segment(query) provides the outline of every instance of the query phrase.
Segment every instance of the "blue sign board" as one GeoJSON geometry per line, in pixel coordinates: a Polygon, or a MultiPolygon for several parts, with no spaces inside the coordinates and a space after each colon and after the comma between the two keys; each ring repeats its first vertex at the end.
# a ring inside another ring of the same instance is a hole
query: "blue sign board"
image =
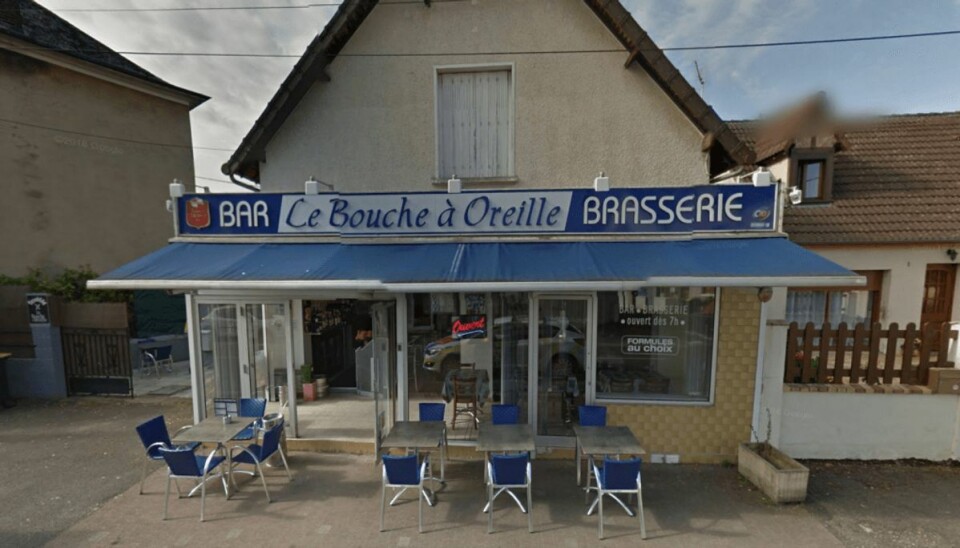
{"type": "Polygon", "coordinates": [[[601,192],[585,189],[526,191],[492,191],[451,194],[443,192],[342,194],[202,194],[188,195],[178,200],[179,234],[194,236],[210,235],[277,236],[317,235],[358,236],[462,236],[488,234],[518,235],[577,234],[677,234],[701,232],[767,232],[777,230],[776,186],[756,187],[749,185],[710,185],[704,186],[661,188],[624,188],[601,192]]]}

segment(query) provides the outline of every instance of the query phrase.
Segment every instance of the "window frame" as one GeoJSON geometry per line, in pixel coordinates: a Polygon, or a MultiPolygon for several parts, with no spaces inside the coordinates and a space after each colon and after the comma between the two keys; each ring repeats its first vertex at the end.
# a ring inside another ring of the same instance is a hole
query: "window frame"
{"type": "Polygon", "coordinates": [[[509,105],[509,114],[511,126],[508,135],[508,174],[504,176],[484,177],[459,177],[465,184],[476,183],[514,183],[518,182],[515,163],[516,127],[516,110],[515,106],[516,84],[516,67],[514,62],[496,62],[490,63],[439,65],[433,66],[434,124],[435,150],[435,162],[432,183],[437,186],[446,185],[447,181],[441,173],[440,105],[439,82],[441,74],[497,71],[508,70],[510,74],[509,105]]]}
{"type": "MultiPolygon", "coordinates": [[[[870,295],[871,307],[871,314],[870,323],[871,325],[880,321],[880,315],[882,299],[883,279],[886,271],[882,270],[863,270],[854,272],[866,278],[867,282],[865,286],[842,286],[820,287],[789,287],[787,291],[820,291],[826,293],[826,300],[823,317],[820,322],[821,327],[825,324],[830,316],[830,294],[835,292],[850,291],[867,291],[870,295]]],[[[831,324],[831,328],[838,326],[831,324]]]]}
{"type": "Polygon", "coordinates": [[[801,175],[803,166],[812,163],[822,163],[819,194],[816,198],[809,198],[804,195],[801,205],[807,204],[828,203],[832,201],[834,158],[834,152],[832,148],[812,148],[808,149],[795,149],[791,152],[788,178],[791,186],[804,191],[801,175]]]}
{"type": "MultiPolygon", "coordinates": [[[[717,378],[720,320],[722,312],[721,303],[722,288],[718,286],[701,286],[714,288],[715,294],[713,335],[711,354],[709,393],[707,400],[696,400],[676,398],[648,398],[598,397],[597,382],[599,355],[599,297],[595,294],[594,300],[593,337],[595,349],[591,360],[590,383],[588,387],[587,400],[589,404],[606,405],[643,405],[666,406],[701,407],[711,407],[716,405],[716,386],[717,378]]],[[[685,286],[656,286],[660,287],[687,287],[685,286]]]]}

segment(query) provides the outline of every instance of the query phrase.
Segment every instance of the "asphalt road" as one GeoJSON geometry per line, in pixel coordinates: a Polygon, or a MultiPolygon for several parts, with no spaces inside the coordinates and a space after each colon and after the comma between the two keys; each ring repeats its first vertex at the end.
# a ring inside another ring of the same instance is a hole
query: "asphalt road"
{"type": "Polygon", "coordinates": [[[134,428],[138,423],[163,413],[171,430],[190,423],[190,399],[148,397],[132,399],[88,397],[49,401],[21,401],[17,407],[0,411],[0,465],[0,546],[42,546],[62,531],[96,510],[103,504],[138,482],[142,464],[143,450],[134,428]]]}
{"type": "Polygon", "coordinates": [[[806,508],[824,524],[845,546],[863,548],[896,546],[919,547],[950,547],[960,545],[960,465],[919,462],[863,462],[853,461],[839,462],[807,461],[811,471],[806,508]]]}

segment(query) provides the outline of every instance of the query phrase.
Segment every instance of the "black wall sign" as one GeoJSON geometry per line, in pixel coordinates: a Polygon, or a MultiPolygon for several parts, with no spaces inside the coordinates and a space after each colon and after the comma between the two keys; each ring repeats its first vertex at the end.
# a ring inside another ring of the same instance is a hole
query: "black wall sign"
{"type": "Polygon", "coordinates": [[[31,324],[50,324],[49,295],[42,293],[28,293],[26,295],[29,314],[31,324]]]}

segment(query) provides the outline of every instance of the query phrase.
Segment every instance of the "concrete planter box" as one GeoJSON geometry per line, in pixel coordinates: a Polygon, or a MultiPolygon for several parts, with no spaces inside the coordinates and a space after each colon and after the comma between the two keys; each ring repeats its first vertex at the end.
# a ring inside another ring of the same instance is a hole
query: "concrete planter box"
{"type": "Polygon", "coordinates": [[[744,443],[738,447],[738,472],[756,486],[775,503],[803,502],[806,496],[809,474],[809,470],[795,460],[768,444],[754,443],[744,443]]]}

